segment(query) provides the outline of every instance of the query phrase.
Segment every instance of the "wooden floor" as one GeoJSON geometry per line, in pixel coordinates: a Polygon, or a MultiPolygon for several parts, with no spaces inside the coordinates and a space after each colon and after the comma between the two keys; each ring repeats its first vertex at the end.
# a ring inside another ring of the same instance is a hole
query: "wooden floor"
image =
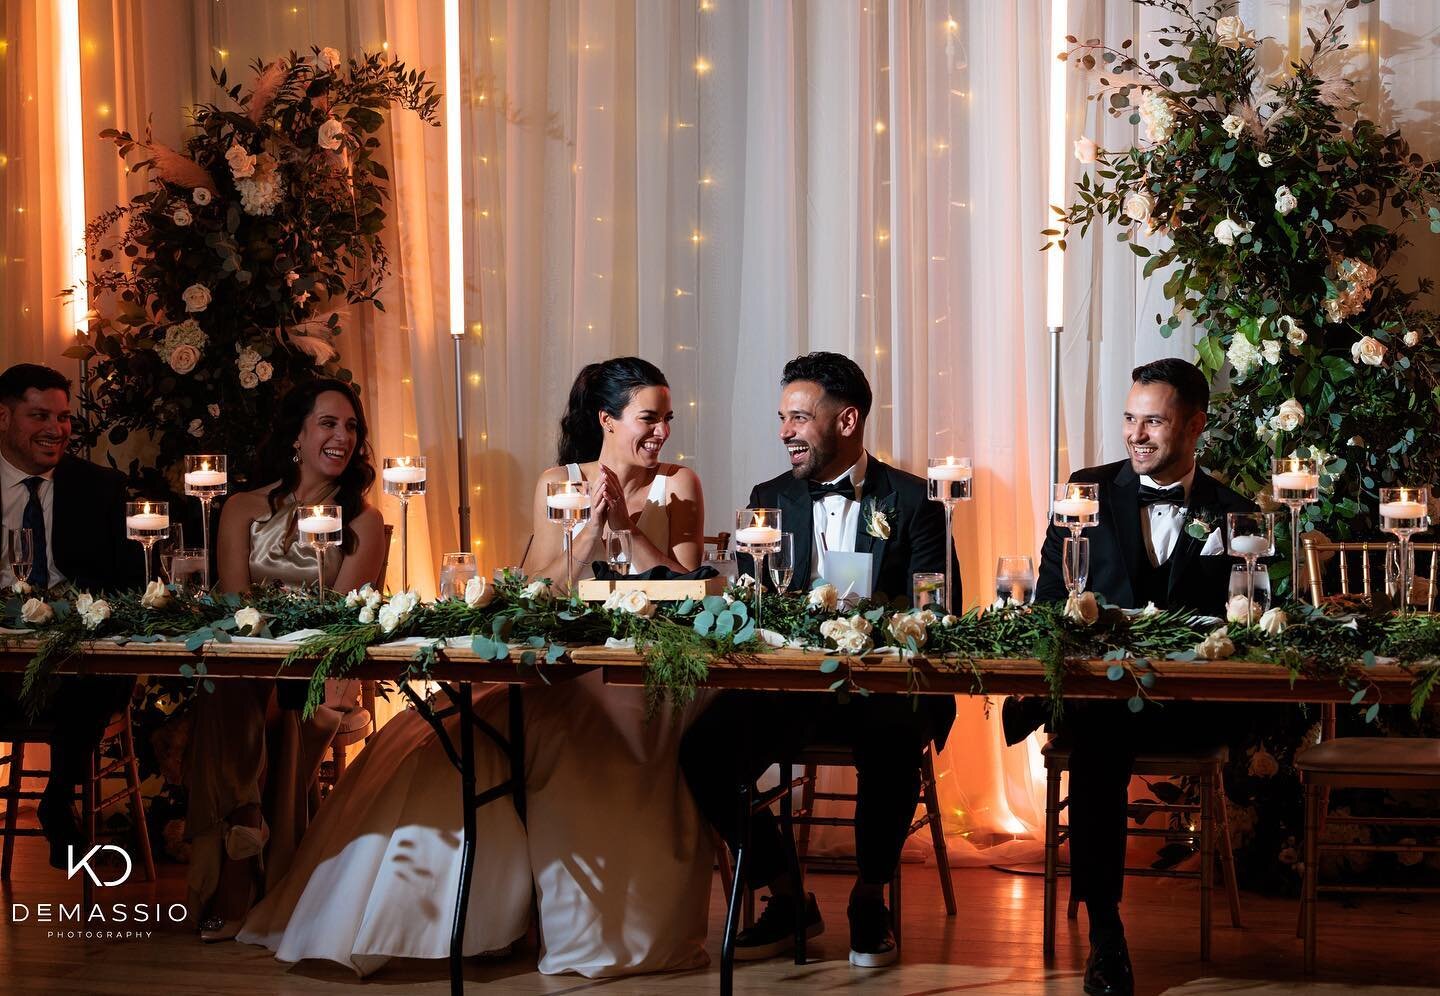
{"type": "MultiPolygon", "coordinates": [[[[1199,962],[1195,883],[1134,878],[1127,883],[1126,923],[1141,993],[1219,994],[1440,993],[1440,901],[1367,897],[1349,910],[1329,899],[1321,907],[1321,973],[1311,981],[1303,977],[1293,902],[1243,894],[1244,930],[1218,925],[1225,905],[1218,901],[1214,961],[1199,962]]],[[[933,866],[905,866],[904,958],[898,967],[877,972],[852,969],[846,960],[848,944],[844,906],[849,881],[836,875],[812,875],[829,931],[813,943],[811,963],[800,968],[784,958],[739,968],[736,992],[759,994],[826,992],[904,994],[980,993],[1007,994],[1078,993],[1085,952],[1083,923],[1062,923],[1057,955],[1048,967],[1040,954],[1041,879],[975,868],[954,873],[961,915],[946,919],[933,866]]],[[[445,964],[398,961],[365,981],[339,966],[320,963],[283,967],[263,949],[230,943],[204,947],[192,934],[169,929],[144,940],[89,942],[46,939],[47,926],[13,922],[12,903],[77,902],[79,887],[45,865],[39,840],[19,840],[13,879],[3,893],[6,913],[0,931],[0,994],[269,994],[448,993],[445,964]]],[[[471,991],[506,996],[518,993],[688,994],[718,992],[715,969],[682,974],[593,981],[573,976],[547,977],[536,974],[533,946],[500,961],[471,961],[466,969],[471,991]]],[[[102,894],[104,903],[184,900],[183,867],[165,865],[158,884],[134,883],[102,894]]],[[[712,893],[711,960],[717,959],[722,910],[718,886],[712,893]]]]}

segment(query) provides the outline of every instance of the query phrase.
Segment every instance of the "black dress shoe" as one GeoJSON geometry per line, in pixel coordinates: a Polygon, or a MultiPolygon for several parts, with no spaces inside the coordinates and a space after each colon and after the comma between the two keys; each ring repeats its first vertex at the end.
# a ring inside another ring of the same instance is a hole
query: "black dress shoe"
{"type": "Polygon", "coordinates": [[[84,839],[74,812],[73,804],[57,796],[46,794],[41,797],[37,809],[37,816],[49,845],[49,864],[55,868],[68,870],[69,847],[83,845],[84,839]]]}
{"type": "Polygon", "coordinates": [[[874,899],[852,902],[847,911],[851,934],[849,960],[851,965],[863,968],[883,967],[894,963],[898,957],[898,951],[893,932],[890,912],[882,901],[874,899]]]}
{"type": "Polygon", "coordinates": [[[760,916],[752,926],[740,931],[736,937],[734,957],[738,961],[762,960],[793,950],[796,916],[803,916],[805,937],[814,938],[824,932],[824,925],[813,893],[807,893],[803,911],[798,910],[795,898],[788,896],[772,896],[764,898],[765,907],[760,916]]]}
{"type": "Polygon", "coordinates": [[[1134,988],[1133,972],[1126,943],[1122,940],[1117,943],[1100,946],[1092,945],[1084,974],[1084,992],[1090,996],[1133,996],[1134,988]]]}

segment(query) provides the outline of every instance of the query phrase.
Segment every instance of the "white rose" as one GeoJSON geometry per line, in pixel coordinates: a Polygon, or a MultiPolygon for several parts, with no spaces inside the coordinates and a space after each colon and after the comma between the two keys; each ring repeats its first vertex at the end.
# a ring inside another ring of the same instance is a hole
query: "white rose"
{"type": "Polygon", "coordinates": [[[1096,598],[1093,592],[1086,591],[1077,596],[1069,596],[1064,611],[1065,616],[1076,623],[1087,626],[1092,625],[1098,620],[1099,608],[1096,598]]]}
{"type": "Polygon", "coordinates": [[[637,588],[624,593],[618,603],[618,609],[642,618],[648,618],[655,614],[656,606],[648,597],[644,591],[637,588]]]}
{"type": "Polygon", "coordinates": [[[105,600],[95,598],[86,592],[81,594],[76,598],[74,607],[86,628],[94,629],[111,616],[111,608],[105,600]]]}
{"type": "Polygon", "coordinates": [[[892,636],[903,646],[908,645],[908,641],[913,640],[917,648],[925,645],[927,634],[926,626],[918,616],[906,613],[898,613],[890,616],[889,625],[892,636]]]}
{"type": "Polygon", "coordinates": [[[1222,626],[1212,631],[1195,649],[1197,656],[1207,660],[1216,660],[1230,657],[1234,652],[1235,648],[1233,642],[1229,637],[1227,628],[1222,626]]]}
{"type": "Polygon", "coordinates": [[[1136,222],[1144,222],[1149,220],[1156,204],[1155,197],[1147,191],[1136,190],[1130,192],[1125,198],[1123,204],[1123,213],[1136,222]]]}
{"type": "Polygon", "coordinates": [[[1227,217],[1218,223],[1213,230],[1214,237],[1220,244],[1233,247],[1238,237],[1250,231],[1251,225],[1239,223],[1227,217]]]}
{"type": "Polygon", "coordinates": [[[1245,334],[1236,332],[1227,350],[1227,360],[1236,370],[1238,379],[1243,380],[1248,373],[1262,361],[1262,355],[1245,334]]]}
{"type": "Polygon", "coordinates": [[[254,372],[260,382],[265,382],[270,380],[273,375],[273,366],[267,361],[262,360],[255,365],[254,372]]]}
{"type": "Polygon", "coordinates": [[[172,369],[178,374],[187,374],[193,371],[200,359],[200,351],[194,346],[187,344],[181,344],[172,348],[169,355],[168,362],[172,369]]]}
{"type": "Polygon", "coordinates": [[[174,209],[171,215],[172,220],[178,227],[185,227],[192,224],[193,217],[188,209],[185,206],[181,205],[174,209]]]}
{"type": "Polygon", "coordinates": [[[1410,330],[1405,333],[1402,340],[1405,346],[1409,347],[1413,347],[1417,345],[1419,341],[1419,334],[1417,330],[1410,330]]]}
{"type": "Polygon", "coordinates": [[[865,636],[871,635],[873,631],[873,625],[869,620],[860,615],[854,615],[849,618],[848,623],[851,628],[857,632],[865,636]]]}
{"type": "Polygon", "coordinates": [[[1261,353],[1265,362],[1271,365],[1279,364],[1281,344],[1278,340],[1268,340],[1261,343],[1261,353]]]}
{"type": "Polygon", "coordinates": [[[490,604],[495,596],[495,592],[486,582],[484,578],[476,576],[468,579],[465,586],[463,597],[464,602],[469,609],[482,608],[490,604]]]}
{"type": "Polygon", "coordinates": [[[193,418],[190,422],[187,428],[187,432],[196,438],[201,438],[204,434],[204,428],[203,421],[198,418],[193,418]]]}
{"type": "Polygon", "coordinates": [[[1256,617],[1257,608],[1246,595],[1237,594],[1230,597],[1227,603],[1226,616],[1228,622],[1246,626],[1250,625],[1256,617]]]}
{"type": "Polygon", "coordinates": [[[182,294],[186,312],[191,313],[203,312],[211,302],[211,293],[205,285],[196,283],[189,286],[182,294]]]}
{"type": "Polygon", "coordinates": [[[317,56],[317,64],[324,72],[331,72],[341,65],[341,56],[337,49],[330,47],[324,47],[319,52],[317,56]]]}
{"type": "Polygon", "coordinates": [[[1141,100],[1138,110],[1146,129],[1147,142],[1160,143],[1170,139],[1175,126],[1175,108],[1166,97],[1148,90],[1141,100]]]}
{"type": "Polygon", "coordinates": [[[23,604],[21,611],[22,618],[26,623],[35,624],[42,624],[50,622],[54,617],[54,609],[42,599],[33,597],[23,604]]]}
{"type": "Polygon", "coordinates": [[[1149,601],[1139,612],[1140,618],[1149,618],[1160,614],[1160,611],[1153,601],[1149,601]]]}
{"type": "Polygon", "coordinates": [[[1291,346],[1298,347],[1306,342],[1307,334],[1300,326],[1296,319],[1289,315],[1283,315],[1277,321],[1276,326],[1278,331],[1284,336],[1291,346]]]}
{"type": "Polygon", "coordinates": [[[364,597],[359,590],[351,589],[344,597],[344,603],[346,607],[353,608],[358,606],[363,603],[364,597]]]}
{"type": "Polygon", "coordinates": [[[1281,404],[1278,411],[1270,420],[1271,427],[1277,430],[1291,432],[1300,427],[1305,421],[1305,413],[1303,405],[1292,397],[1281,404]]]}
{"type": "Polygon", "coordinates": [[[357,621],[362,624],[369,624],[374,622],[376,613],[374,608],[369,605],[365,605],[359,609],[357,616],[357,621]]]}
{"type": "Polygon", "coordinates": [[[256,157],[248,153],[243,146],[233,143],[225,156],[233,177],[238,180],[250,177],[255,173],[256,157]]]}
{"type": "Polygon", "coordinates": [[[208,188],[202,187],[197,187],[192,192],[192,198],[195,204],[199,206],[207,206],[212,202],[213,198],[212,192],[208,188]]]}
{"type": "Polygon", "coordinates": [[[1275,198],[1275,211],[1283,216],[1293,212],[1298,205],[1298,201],[1288,186],[1282,185],[1276,189],[1275,198]]]}
{"type": "Polygon", "coordinates": [[[343,125],[338,119],[330,117],[319,128],[317,134],[317,144],[320,148],[330,151],[338,150],[341,145],[341,136],[344,130],[343,125]]]}
{"type": "Polygon", "coordinates": [[[253,370],[247,370],[241,372],[239,376],[239,382],[243,389],[252,389],[257,387],[260,381],[258,377],[253,370]]]}
{"type": "Polygon", "coordinates": [[[537,580],[527,585],[522,591],[522,596],[531,600],[541,600],[548,599],[550,594],[549,589],[543,581],[537,580]]]}
{"type": "Polygon", "coordinates": [[[1238,138],[1245,128],[1244,120],[1238,116],[1233,114],[1228,114],[1222,121],[1222,129],[1232,138],[1238,138]]]}
{"type": "Polygon", "coordinates": [[[400,610],[392,603],[381,606],[377,616],[377,620],[383,632],[387,634],[392,633],[402,621],[400,610]]]}
{"type": "Polygon", "coordinates": [[[1257,155],[1257,161],[1260,166],[1267,168],[1273,166],[1273,159],[1268,153],[1262,152],[1257,155]]]}
{"type": "Polygon", "coordinates": [[[238,351],[237,360],[237,366],[242,370],[252,370],[261,359],[260,355],[257,351],[250,347],[246,347],[238,351]]]}
{"type": "Polygon", "coordinates": [[[952,614],[946,614],[941,618],[940,623],[943,628],[951,628],[959,622],[959,617],[952,614]]]}
{"type": "Polygon", "coordinates": [[[867,529],[870,535],[883,540],[888,540],[891,533],[891,528],[886,514],[878,509],[872,509],[867,529]]]}
{"type": "Polygon", "coordinates": [[[1288,617],[1283,609],[1276,607],[1266,610],[1261,616],[1258,623],[1259,628],[1266,636],[1277,636],[1284,632],[1288,625],[1288,617]]]}
{"type": "Polygon", "coordinates": [[[1098,145],[1087,136],[1074,140],[1073,149],[1075,159],[1082,164],[1093,164],[1097,161],[1098,145]]]}
{"type": "Polygon", "coordinates": [[[1256,42],[1253,31],[1246,28],[1242,20],[1237,16],[1225,16],[1218,20],[1216,26],[1217,44],[1224,48],[1235,50],[1243,48],[1255,48],[1256,42]]]}
{"type": "Polygon", "coordinates": [[[1352,345],[1352,362],[1375,366],[1383,365],[1386,347],[1373,337],[1365,336],[1352,345]]]}
{"type": "Polygon", "coordinates": [[[238,628],[245,629],[252,633],[260,626],[262,619],[260,612],[255,608],[247,606],[237,611],[234,616],[234,620],[238,628]]]}
{"type": "Polygon", "coordinates": [[[939,619],[932,610],[926,608],[915,614],[916,616],[927,628],[936,624],[939,619]]]}
{"type": "Polygon", "coordinates": [[[827,583],[814,588],[809,592],[807,600],[808,607],[812,610],[830,612],[837,608],[839,594],[835,586],[827,583]]]}

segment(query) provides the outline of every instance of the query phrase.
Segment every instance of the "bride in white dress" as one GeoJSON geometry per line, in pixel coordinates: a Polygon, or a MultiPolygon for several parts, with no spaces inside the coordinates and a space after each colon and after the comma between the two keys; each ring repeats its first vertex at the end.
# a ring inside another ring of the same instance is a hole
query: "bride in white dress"
{"type": "MultiPolygon", "coordinates": [[[[477,810],[477,849],[464,947],[467,956],[505,948],[526,934],[533,890],[538,899],[542,942],[539,971],[597,977],[695,968],[707,963],[704,949],[712,866],[711,837],[687,790],[677,760],[680,738],[705,701],[702,696],[675,723],[668,714],[645,720],[644,690],[608,687],[593,675],[524,691],[528,830],[505,798],[477,810]]],[[[281,960],[330,959],[369,975],[392,957],[446,958],[461,863],[459,780],[430,727],[411,709],[387,723],[353,763],[312,824],[285,879],[253,909],[237,939],[271,948],[281,960]]],[[[545,484],[580,477],[592,483],[593,515],[574,543],[577,565],[602,558],[605,532],[630,530],[634,569],[694,570],[702,558],[703,503],[699,480],[690,470],[658,461],[673,416],[666,379],[653,365],[634,357],[587,365],[575,382],[561,426],[560,461],[536,485],[531,575],[563,579],[565,570],[560,531],[545,519],[545,484]]],[[[507,760],[486,736],[476,735],[477,786],[482,789],[506,778],[507,760]]],[[[498,686],[475,695],[476,713],[508,735],[506,695],[498,686]]]]}

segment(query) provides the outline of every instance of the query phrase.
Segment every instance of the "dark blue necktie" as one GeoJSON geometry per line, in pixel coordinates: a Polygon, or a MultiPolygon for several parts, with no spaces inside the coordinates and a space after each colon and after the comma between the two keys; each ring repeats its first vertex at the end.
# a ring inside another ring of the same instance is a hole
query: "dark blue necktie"
{"type": "Polygon", "coordinates": [[[31,570],[27,579],[31,585],[42,589],[49,587],[48,556],[48,549],[43,505],[39,496],[39,489],[44,479],[37,476],[25,478],[24,483],[29,491],[29,497],[23,513],[22,526],[31,532],[32,540],[33,560],[31,570]]]}

